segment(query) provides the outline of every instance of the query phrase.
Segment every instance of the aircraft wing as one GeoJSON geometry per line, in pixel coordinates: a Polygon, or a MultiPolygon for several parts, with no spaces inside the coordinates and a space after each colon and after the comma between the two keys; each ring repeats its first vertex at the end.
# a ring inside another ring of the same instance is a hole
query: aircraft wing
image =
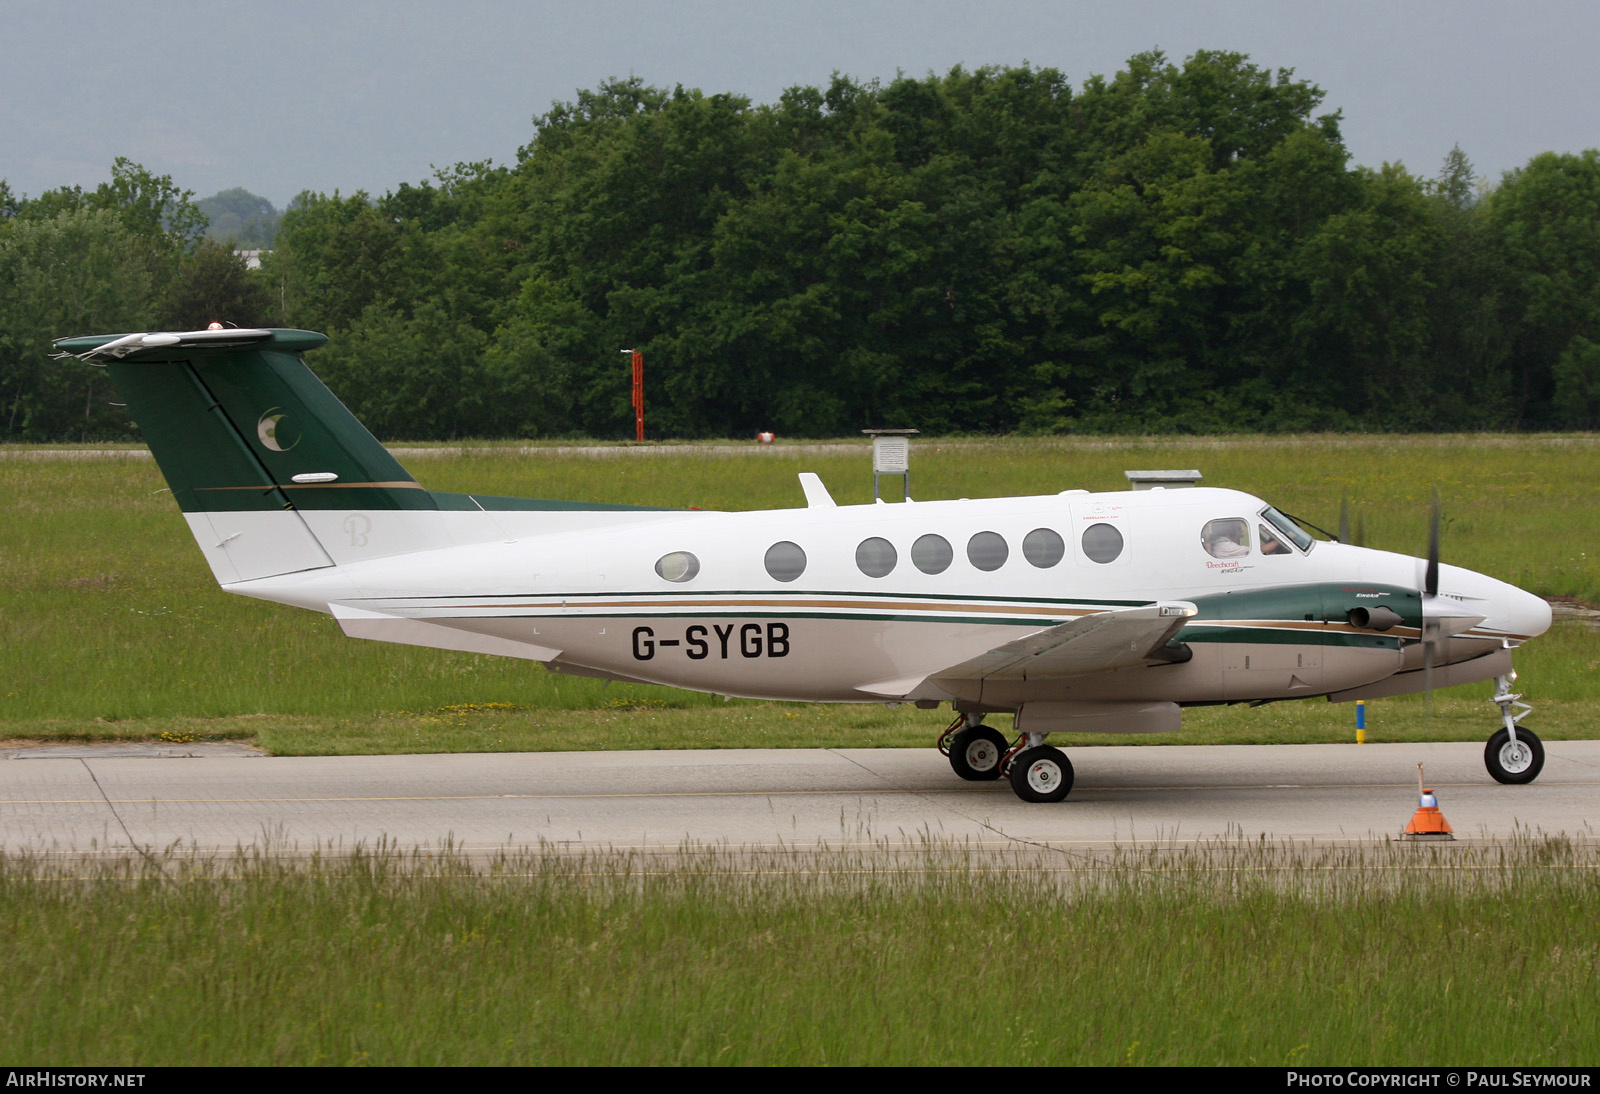
{"type": "Polygon", "coordinates": [[[968,659],[921,676],[861,685],[856,689],[871,694],[910,698],[935,697],[940,680],[1027,679],[1070,677],[1170,661],[1161,650],[1198,610],[1189,602],[1161,602],[1153,604],[1094,613],[1023,636],[968,659]]]}

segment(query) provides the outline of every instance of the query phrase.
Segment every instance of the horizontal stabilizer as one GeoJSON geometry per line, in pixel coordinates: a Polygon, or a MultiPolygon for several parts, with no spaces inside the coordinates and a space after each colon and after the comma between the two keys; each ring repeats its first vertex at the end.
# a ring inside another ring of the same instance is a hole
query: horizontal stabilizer
{"type": "MultiPolygon", "coordinates": [[[[273,341],[275,331],[263,328],[225,328],[185,332],[159,332],[135,333],[118,336],[92,336],[57,340],[55,345],[63,353],[93,363],[95,357],[107,357],[122,360],[150,351],[166,351],[195,348],[222,349],[253,345],[273,341]]],[[[311,335],[318,340],[313,345],[319,345],[327,339],[319,335],[311,335]]],[[[295,348],[313,348],[307,345],[295,348]]]]}
{"type": "Polygon", "coordinates": [[[394,643],[520,658],[546,662],[560,656],[560,650],[500,637],[470,632],[434,622],[396,616],[332,602],[330,610],[347,636],[394,643]]]}

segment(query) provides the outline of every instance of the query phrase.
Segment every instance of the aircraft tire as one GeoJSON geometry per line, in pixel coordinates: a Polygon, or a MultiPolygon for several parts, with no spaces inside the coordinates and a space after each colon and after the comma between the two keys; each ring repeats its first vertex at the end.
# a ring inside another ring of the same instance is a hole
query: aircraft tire
{"type": "Polygon", "coordinates": [[[1524,784],[1532,782],[1541,771],[1544,761],[1544,751],[1541,740],[1529,730],[1518,727],[1514,745],[1506,728],[1499,729],[1488,741],[1485,752],[1485,763],[1490,775],[1499,782],[1506,784],[1524,784]]]}
{"type": "Polygon", "coordinates": [[[1009,771],[1010,782],[1016,795],[1025,802],[1050,803],[1063,801],[1072,789],[1074,778],[1072,765],[1064,753],[1052,746],[1040,746],[1024,750],[1013,759],[1009,771]]]}
{"type": "Polygon", "coordinates": [[[1008,749],[1006,739],[995,729],[981,725],[964,729],[955,735],[950,744],[949,761],[954,772],[963,779],[973,781],[997,780],[1001,774],[1001,761],[1008,749]]]}

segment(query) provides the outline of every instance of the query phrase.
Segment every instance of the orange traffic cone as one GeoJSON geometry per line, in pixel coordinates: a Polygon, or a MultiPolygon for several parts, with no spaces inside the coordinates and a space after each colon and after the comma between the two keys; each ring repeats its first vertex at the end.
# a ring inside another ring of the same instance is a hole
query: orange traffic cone
{"type": "Polygon", "coordinates": [[[1437,841],[1454,841],[1453,830],[1438,807],[1438,801],[1432,790],[1423,786],[1422,764],[1419,762],[1419,805],[1401,836],[1404,840],[1437,841]]]}

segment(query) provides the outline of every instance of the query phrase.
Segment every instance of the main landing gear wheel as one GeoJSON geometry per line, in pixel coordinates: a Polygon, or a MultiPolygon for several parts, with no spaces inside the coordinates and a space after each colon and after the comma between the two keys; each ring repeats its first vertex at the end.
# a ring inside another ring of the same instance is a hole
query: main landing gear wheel
{"type": "Polygon", "coordinates": [[[981,725],[962,729],[950,741],[949,761],[954,772],[964,780],[978,781],[999,779],[1001,773],[1000,762],[1009,747],[1005,739],[996,729],[981,725]]]}
{"type": "Polygon", "coordinates": [[[1485,763],[1490,775],[1499,782],[1509,784],[1524,784],[1532,782],[1540,773],[1544,760],[1544,750],[1540,739],[1529,730],[1519,727],[1514,742],[1505,728],[1500,729],[1489,739],[1485,752],[1485,763]]]}
{"type": "Polygon", "coordinates": [[[1026,749],[1014,757],[1009,768],[1009,777],[1013,788],[1018,797],[1027,802],[1053,803],[1064,800],[1072,788],[1074,777],[1072,765],[1064,753],[1051,746],[1039,746],[1026,749]]]}

